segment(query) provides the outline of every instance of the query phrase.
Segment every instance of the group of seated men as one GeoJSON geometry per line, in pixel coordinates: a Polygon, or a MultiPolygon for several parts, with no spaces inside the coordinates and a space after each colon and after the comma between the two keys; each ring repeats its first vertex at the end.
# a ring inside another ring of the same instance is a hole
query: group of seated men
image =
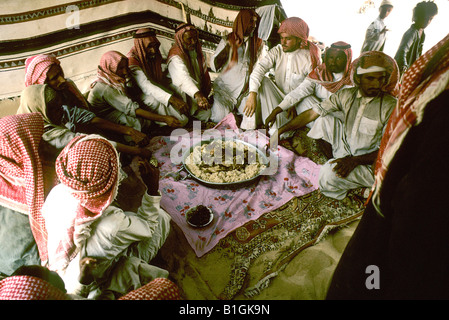
{"type": "Polygon", "coordinates": [[[43,118],[43,132],[31,137],[34,142],[44,139],[55,151],[56,172],[59,182],[43,200],[43,188],[35,195],[41,201],[34,201],[30,216],[32,229],[42,261],[71,281],[71,275],[76,274],[81,284],[96,284],[89,294],[97,297],[112,292],[123,295],[123,288],[137,288],[144,277],[135,275],[131,270],[143,270],[148,279],[167,276],[165,271],[147,264],[156,254],[168,235],[170,217],[159,206],[158,171],[146,161],[152,157],[147,147],[152,130],[165,126],[172,128],[187,126],[191,121],[218,122],[230,113],[236,114],[241,130],[266,128],[271,136],[283,140],[291,138],[298,129],[308,126],[308,137],[319,140],[328,152],[328,161],[320,168],[319,183],[321,192],[326,196],[341,200],[353,189],[368,191],[374,183],[373,167],[387,122],[396,104],[399,76],[397,64],[392,58],[380,51],[365,52],[353,61],[351,45],[343,41],[332,43],[322,55],[319,48],[309,40],[309,28],[305,21],[294,16],[282,22],[278,31],[282,43],[267,51],[258,34],[260,18],[254,10],[244,9],[236,17],[231,33],[219,43],[210,63],[211,69],[219,74],[212,84],[197,28],[189,23],[183,23],[176,28],[174,43],[166,60],[168,75],[164,72],[159,40],[151,29],[139,29],[134,36],[134,45],[126,56],[118,51],[109,51],[100,58],[97,75],[87,94],[82,94],[72,80],[66,79],[59,60],[51,55],[42,54],[26,59],[25,87],[17,113],[38,127],[43,118]],[[141,174],[147,190],[137,213],[128,213],[112,205],[120,180],[120,154],[142,157],[141,174]],[[64,214],[59,210],[62,202],[65,206],[64,214]],[[42,119],[33,118],[38,112],[42,119]]]}
{"type": "Polygon", "coordinates": [[[107,137],[121,154],[150,158],[151,154],[145,146],[149,143],[149,135],[155,128],[166,127],[173,128],[185,126],[195,121],[219,123],[228,113],[234,113],[239,121],[240,128],[244,130],[266,128],[272,136],[283,140],[291,138],[297,129],[306,126],[310,128],[309,137],[316,139],[329,150],[329,162],[322,167],[320,175],[320,189],[324,195],[342,200],[350,189],[369,188],[373,182],[372,165],[387,121],[396,103],[395,96],[399,77],[396,62],[384,53],[377,51],[366,52],[352,62],[351,45],[342,41],[334,42],[322,55],[320,49],[309,40],[309,28],[305,21],[294,16],[282,22],[278,31],[281,43],[266,51],[262,40],[258,37],[259,17],[254,10],[242,9],[236,17],[231,33],[219,43],[210,63],[210,68],[219,74],[212,84],[197,28],[186,22],[176,28],[174,43],[166,60],[168,75],[163,68],[164,62],[159,49],[160,43],[154,32],[149,29],[139,29],[134,36],[134,45],[126,56],[118,51],[108,51],[101,57],[96,78],[85,97],[72,81],[65,78],[59,61],[55,56],[42,54],[26,60],[26,88],[22,93],[18,113],[40,112],[44,117],[45,129],[43,138],[59,151],[80,133],[98,133],[107,137]]]}

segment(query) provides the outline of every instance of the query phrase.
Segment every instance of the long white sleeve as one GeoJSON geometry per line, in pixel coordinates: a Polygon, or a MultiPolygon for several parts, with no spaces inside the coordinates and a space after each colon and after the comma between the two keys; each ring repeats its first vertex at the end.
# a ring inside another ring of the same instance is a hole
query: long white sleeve
{"type": "Polygon", "coordinates": [[[130,68],[132,77],[133,77],[136,83],[141,90],[144,95],[153,96],[154,98],[165,106],[168,106],[171,94],[167,92],[158,86],[152,83],[147,77],[141,68],[134,66],[130,68]]]}
{"type": "Polygon", "coordinates": [[[179,90],[185,93],[192,98],[194,98],[195,93],[199,91],[199,86],[198,82],[193,79],[190,74],[186,66],[180,57],[176,56],[173,56],[168,63],[168,70],[171,78],[174,85],[179,88],[179,90]]]}
{"type": "Polygon", "coordinates": [[[86,243],[86,253],[90,256],[98,256],[112,258],[116,256],[127,248],[131,244],[137,241],[141,241],[152,237],[158,225],[158,219],[161,210],[160,205],[161,196],[151,196],[145,193],[142,199],[142,203],[137,212],[138,213],[129,212],[125,212],[121,209],[113,206],[107,208],[94,228],[91,236],[86,243]]]}
{"type": "Polygon", "coordinates": [[[286,95],[282,102],[278,106],[285,111],[308,96],[313,95],[315,92],[316,83],[306,78],[298,87],[286,95]]]}
{"type": "Polygon", "coordinates": [[[221,68],[217,68],[215,65],[215,60],[218,55],[225,49],[227,42],[226,40],[222,39],[221,40],[217,46],[215,51],[210,60],[210,67],[213,72],[219,72],[219,69],[221,68]]]}
{"type": "Polygon", "coordinates": [[[257,62],[250,76],[249,89],[250,92],[258,92],[262,82],[264,76],[268,72],[274,67],[276,62],[276,58],[278,55],[278,51],[275,47],[267,52],[265,56],[261,60],[257,62]]]}

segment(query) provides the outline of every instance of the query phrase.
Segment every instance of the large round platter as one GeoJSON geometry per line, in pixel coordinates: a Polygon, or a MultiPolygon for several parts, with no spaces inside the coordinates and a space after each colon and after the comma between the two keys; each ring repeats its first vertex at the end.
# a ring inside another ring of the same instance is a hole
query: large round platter
{"type": "MultiPolygon", "coordinates": [[[[256,174],[250,178],[237,181],[233,182],[216,182],[208,181],[195,175],[189,167],[186,161],[189,156],[197,146],[202,146],[211,143],[215,140],[204,140],[195,144],[188,150],[182,155],[183,168],[187,171],[189,176],[202,184],[212,188],[229,189],[235,189],[240,188],[251,185],[257,182],[264,170],[261,170],[256,174]]],[[[231,141],[247,146],[250,151],[257,153],[258,160],[263,164],[268,165],[269,161],[266,155],[259,149],[255,146],[247,142],[237,139],[222,138],[222,142],[231,141]]]]}

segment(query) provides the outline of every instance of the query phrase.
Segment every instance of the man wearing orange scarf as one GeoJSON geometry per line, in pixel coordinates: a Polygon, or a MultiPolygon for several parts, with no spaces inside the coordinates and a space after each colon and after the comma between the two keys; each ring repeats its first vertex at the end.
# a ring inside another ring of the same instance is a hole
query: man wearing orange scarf
{"type": "Polygon", "coordinates": [[[160,51],[160,42],[157,37],[155,32],[148,28],[143,28],[137,30],[133,37],[134,39],[134,45],[128,53],[130,75],[133,79],[132,83],[131,98],[141,102],[152,111],[162,116],[172,116],[179,120],[183,126],[187,123],[188,105],[181,99],[175,95],[165,74],[162,69],[163,58],[160,51]]]}
{"type": "Polygon", "coordinates": [[[168,69],[169,73],[177,92],[182,95],[189,106],[189,115],[201,121],[207,122],[211,114],[211,106],[208,100],[209,93],[211,92],[211,81],[206,62],[202,49],[198,31],[192,24],[184,23],[175,28],[175,41],[169,52],[167,59],[168,69]]]}
{"type": "MultiPolygon", "coordinates": [[[[312,70],[320,64],[320,51],[318,47],[308,40],[309,32],[308,25],[302,19],[295,17],[291,17],[282,22],[278,31],[281,37],[281,43],[270,50],[256,65],[250,77],[249,88],[249,96],[243,111],[247,117],[252,117],[255,113],[256,117],[256,122],[254,127],[248,129],[254,129],[261,126],[270,114],[284,99],[290,92],[298,87],[312,70]],[[264,75],[272,69],[274,69],[274,82],[264,75]]],[[[286,115],[280,115],[276,120],[274,127],[279,128],[288,121],[286,115]]]]}

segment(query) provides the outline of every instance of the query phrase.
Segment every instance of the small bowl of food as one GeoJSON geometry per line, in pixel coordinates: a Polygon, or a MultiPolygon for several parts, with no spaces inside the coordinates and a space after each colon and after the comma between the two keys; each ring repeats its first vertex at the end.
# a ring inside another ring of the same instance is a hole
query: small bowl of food
{"type": "Polygon", "coordinates": [[[186,222],[191,226],[195,228],[200,228],[204,227],[208,225],[212,222],[213,218],[213,214],[212,210],[203,205],[199,205],[195,207],[194,207],[187,211],[185,216],[186,218],[186,222]]]}

